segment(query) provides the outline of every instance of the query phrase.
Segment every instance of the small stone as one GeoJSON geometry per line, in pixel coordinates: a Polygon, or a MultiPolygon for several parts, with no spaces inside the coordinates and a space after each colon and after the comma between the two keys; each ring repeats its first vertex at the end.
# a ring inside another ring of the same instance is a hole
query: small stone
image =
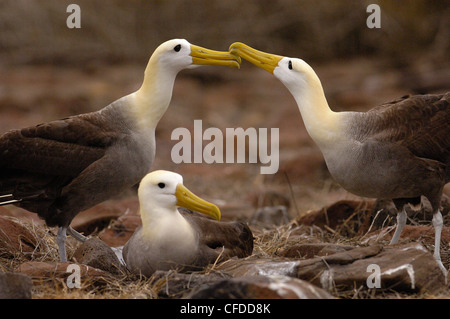
{"type": "Polygon", "coordinates": [[[115,252],[105,243],[101,240],[97,238],[90,238],[78,247],[73,256],[75,260],[79,263],[103,270],[113,274],[118,274],[122,268],[121,262],[119,260],[115,252]]]}
{"type": "Polygon", "coordinates": [[[284,276],[279,276],[273,275],[271,276],[252,276],[240,278],[236,278],[221,280],[208,284],[202,286],[188,294],[187,298],[194,299],[209,299],[213,298],[226,299],[330,299],[334,297],[320,288],[300,279],[284,276]]]}
{"type": "Polygon", "coordinates": [[[189,274],[176,272],[172,271],[165,271],[157,270],[152,276],[153,281],[152,282],[153,286],[160,287],[159,291],[157,293],[160,298],[179,298],[193,289],[205,284],[214,282],[218,280],[222,280],[225,276],[214,273],[207,274],[197,273],[193,273],[189,274]]]}
{"type": "Polygon", "coordinates": [[[18,254],[25,254],[34,252],[37,244],[36,239],[28,229],[23,225],[17,221],[13,218],[8,217],[0,216],[0,255],[8,258],[15,256],[18,254]]]}
{"type": "Polygon", "coordinates": [[[33,285],[32,281],[30,277],[24,274],[18,273],[0,273],[0,299],[31,299],[32,294],[31,290],[33,285]]]}

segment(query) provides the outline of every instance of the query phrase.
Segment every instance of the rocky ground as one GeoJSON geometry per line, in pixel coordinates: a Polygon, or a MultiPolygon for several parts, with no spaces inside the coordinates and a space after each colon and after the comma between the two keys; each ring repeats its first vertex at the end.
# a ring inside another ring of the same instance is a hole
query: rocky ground
{"type": "MultiPolygon", "coordinates": [[[[434,231],[430,225],[431,218],[427,203],[410,210],[408,224],[398,245],[387,246],[396,224],[392,204],[358,197],[346,192],[330,178],[321,154],[306,132],[294,100],[283,86],[268,73],[244,64],[241,70],[206,68],[182,72],[177,79],[171,105],[157,128],[157,156],[153,168],[176,171],[184,176],[185,184],[197,194],[219,205],[224,220],[241,220],[249,223],[255,239],[253,254],[247,258],[220,261],[197,273],[157,272],[150,278],[140,278],[125,271],[109,248],[123,245],[140,222],[135,190],[101,204],[77,216],[72,225],[92,239],[82,245],[71,238],[67,239],[70,264],[59,263],[55,239],[57,230],[46,227],[35,215],[13,206],[0,207],[0,296],[34,298],[363,298],[450,298],[449,286],[444,283],[444,276],[433,260],[434,231]],[[280,128],[280,169],[275,175],[260,175],[260,164],[174,164],[169,153],[177,141],[170,141],[174,128],[185,127],[193,132],[194,120],[202,119],[203,128],[216,127],[225,132],[225,128],[280,128]],[[69,288],[67,267],[75,262],[81,265],[81,289],[69,288]],[[381,275],[380,288],[368,288],[367,279],[372,273],[369,265],[379,265],[381,275]]],[[[82,69],[41,66],[8,67],[0,64],[0,133],[14,129],[79,113],[93,111],[138,88],[143,74],[143,65],[85,65],[82,69]]],[[[355,59],[313,66],[321,79],[331,107],[335,110],[362,110],[409,93],[448,91],[448,66],[421,63],[407,69],[395,68],[379,60],[355,59]]],[[[442,201],[445,225],[441,246],[442,261],[450,269],[449,245],[450,239],[449,201],[445,196],[442,201]]],[[[444,192],[449,195],[448,185],[444,192]]]]}

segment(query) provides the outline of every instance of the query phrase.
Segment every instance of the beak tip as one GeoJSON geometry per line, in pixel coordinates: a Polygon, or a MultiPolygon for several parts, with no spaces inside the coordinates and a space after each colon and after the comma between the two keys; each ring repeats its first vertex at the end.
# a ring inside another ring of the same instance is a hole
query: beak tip
{"type": "Polygon", "coordinates": [[[231,44],[229,48],[229,50],[234,49],[236,49],[234,48],[240,46],[245,45],[241,42],[235,42],[231,44]]]}
{"type": "Polygon", "coordinates": [[[191,44],[191,51],[190,55],[192,58],[192,64],[199,65],[219,65],[240,68],[241,58],[232,54],[228,51],[217,51],[208,49],[198,46],[191,44]]]}
{"type": "Polygon", "coordinates": [[[221,219],[221,212],[217,205],[213,204],[211,204],[211,214],[209,214],[209,216],[218,221],[222,220],[221,219]]]}
{"type": "Polygon", "coordinates": [[[272,74],[273,74],[274,70],[278,65],[279,61],[284,57],[276,55],[257,50],[243,43],[239,42],[233,42],[229,47],[229,53],[233,56],[245,59],[256,66],[265,70],[272,74]]]}
{"type": "Polygon", "coordinates": [[[218,208],[217,215],[217,219],[216,217],[217,221],[219,221],[221,220],[221,213],[219,209],[218,208]]]}
{"type": "Polygon", "coordinates": [[[176,205],[204,214],[218,221],[221,219],[221,214],[220,210],[216,205],[206,201],[195,195],[182,184],[178,184],[177,186],[175,195],[177,199],[176,205]]]}

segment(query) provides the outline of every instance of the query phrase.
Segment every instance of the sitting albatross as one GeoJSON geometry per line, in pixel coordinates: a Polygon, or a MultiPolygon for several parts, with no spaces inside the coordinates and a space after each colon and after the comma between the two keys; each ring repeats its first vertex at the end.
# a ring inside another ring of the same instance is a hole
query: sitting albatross
{"type": "Polygon", "coordinates": [[[248,226],[241,222],[219,222],[221,214],[217,206],[201,199],[188,190],[183,184],[183,177],[176,173],[162,170],[158,170],[148,174],[142,179],[138,191],[142,224],[135,232],[123,248],[123,256],[128,269],[134,273],[149,276],[156,270],[167,270],[171,269],[186,270],[198,269],[216,261],[219,257],[226,258],[236,256],[240,258],[250,255],[253,249],[253,236],[248,226]],[[215,220],[188,211],[181,214],[177,209],[177,205],[210,216],[215,220]]]}
{"type": "Polygon", "coordinates": [[[398,211],[397,218],[397,227],[390,244],[396,243],[406,222],[407,216],[404,207],[407,203],[418,204],[422,195],[428,199],[433,209],[433,225],[435,229],[435,246],[434,257],[446,275],[447,273],[440,259],[440,242],[443,220],[440,210],[440,202],[444,185],[450,181],[450,93],[431,95],[418,95],[404,98],[378,106],[366,112],[333,112],[329,107],[320,80],[312,68],[304,60],[275,55],[256,50],[242,43],[235,43],[230,46],[230,52],[273,74],[286,86],[296,100],[307,131],[323,153],[327,167],[335,180],[344,188],[354,194],[365,197],[392,199],[398,211]]]}
{"type": "Polygon", "coordinates": [[[198,65],[219,65],[239,67],[238,59],[227,52],[212,51],[192,44],[182,39],[174,39],[161,44],[153,53],[146,68],[142,86],[137,91],[115,101],[99,111],[75,116],[27,128],[9,131],[0,137],[0,204],[15,204],[37,214],[46,221],[48,226],[59,226],[57,240],[61,261],[67,261],[65,248],[66,230],[81,241],[85,238],[70,227],[71,221],[78,213],[114,196],[138,183],[150,170],[155,154],[155,128],[169,105],[176,76],[179,71],[198,65]]]}

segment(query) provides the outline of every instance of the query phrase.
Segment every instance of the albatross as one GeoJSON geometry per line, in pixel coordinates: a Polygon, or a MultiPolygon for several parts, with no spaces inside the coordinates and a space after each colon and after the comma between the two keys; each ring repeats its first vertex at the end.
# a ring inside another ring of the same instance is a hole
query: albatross
{"type": "Polygon", "coordinates": [[[447,272],[442,263],[440,255],[440,242],[443,220],[440,210],[440,203],[444,185],[450,181],[450,93],[408,96],[382,105],[365,112],[334,112],[329,107],[319,78],[311,67],[302,59],[280,56],[260,51],[241,43],[234,43],[229,47],[230,52],[271,73],[283,83],[294,97],[308,133],[321,150],[331,175],[343,188],[356,195],[372,198],[392,199],[397,209],[397,226],[390,244],[397,243],[407,219],[405,204],[419,204],[422,196],[427,198],[433,209],[432,223],[435,230],[435,242],[434,257],[446,276],[447,272]]]}
{"type": "Polygon", "coordinates": [[[123,257],[128,269],[134,273],[149,277],[156,270],[167,270],[174,269],[186,271],[198,269],[216,261],[220,258],[229,258],[235,256],[241,258],[250,255],[253,249],[253,236],[251,231],[245,223],[239,222],[218,222],[221,217],[221,212],[217,206],[202,199],[194,194],[184,186],[182,176],[173,172],[162,170],[158,170],[148,174],[142,179],[138,191],[142,226],[138,228],[123,248],[123,257]],[[189,210],[181,212],[177,210],[177,206],[185,208],[189,210]],[[201,213],[212,218],[201,216],[195,212],[201,213]]]}
{"type": "Polygon", "coordinates": [[[0,205],[15,204],[37,214],[50,226],[58,226],[57,242],[61,261],[67,261],[65,246],[66,234],[68,232],[82,242],[86,238],[71,228],[70,223],[78,213],[114,196],[138,183],[149,171],[155,156],[155,128],[168,107],[171,99],[175,78],[179,71],[201,65],[216,65],[239,67],[239,60],[228,53],[210,50],[194,45],[183,39],[174,39],[163,43],[152,53],[145,71],[143,83],[138,90],[115,101],[98,111],[70,117],[26,128],[9,131],[0,137],[0,205]]]}

